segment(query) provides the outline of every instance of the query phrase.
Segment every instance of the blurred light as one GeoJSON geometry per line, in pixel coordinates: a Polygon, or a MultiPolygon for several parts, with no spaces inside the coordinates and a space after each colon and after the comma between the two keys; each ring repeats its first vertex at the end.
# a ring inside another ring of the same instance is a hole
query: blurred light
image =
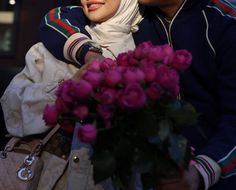
{"type": "Polygon", "coordinates": [[[9,4],[11,5],[15,5],[16,1],[14,0],[9,0],[9,4]]]}

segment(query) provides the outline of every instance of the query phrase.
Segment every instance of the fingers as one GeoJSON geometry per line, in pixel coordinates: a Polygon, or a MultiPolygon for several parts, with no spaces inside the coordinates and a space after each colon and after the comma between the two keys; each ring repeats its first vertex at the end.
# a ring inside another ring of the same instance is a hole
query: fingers
{"type": "Polygon", "coordinates": [[[73,80],[77,80],[77,81],[81,79],[84,74],[85,74],[88,69],[90,64],[94,61],[97,60],[101,61],[105,59],[100,53],[90,52],[89,52],[86,54],[85,63],[76,73],[72,78],[73,80]]]}
{"type": "Polygon", "coordinates": [[[185,179],[186,178],[173,178],[169,179],[163,179],[159,180],[158,185],[156,189],[157,190],[190,190],[190,187],[185,179]]]}
{"type": "Polygon", "coordinates": [[[79,81],[82,77],[86,71],[87,70],[80,68],[82,69],[80,69],[73,75],[72,80],[74,80],[79,81]]]}

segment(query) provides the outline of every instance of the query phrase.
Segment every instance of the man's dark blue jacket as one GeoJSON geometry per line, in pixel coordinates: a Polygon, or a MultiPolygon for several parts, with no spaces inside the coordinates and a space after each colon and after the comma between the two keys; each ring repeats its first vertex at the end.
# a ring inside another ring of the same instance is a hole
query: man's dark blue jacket
{"type": "MultiPolygon", "coordinates": [[[[161,13],[157,8],[146,8],[144,19],[140,24],[138,32],[133,35],[136,43],[139,44],[144,41],[151,41],[155,44],[159,45],[168,43],[176,49],[186,49],[192,53],[193,61],[190,69],[181,76],[182,97],[192,103],[200,114],[199,119],[199,126],[196,128],[186,129],[185,133],[198,155],[205,155],[197,157],[197,161],[201,163],[205,172],[204,178],[209,178],[204,182],[208,187],[215,183],[217,177],[214,162],[221,166],[221,179],[212,189],[236,190],[236,149],[236,14],[231,4],[224,0],[185,0],[180,8],[170,23],[168,24],[161,13]]],[[[49,20],[45,18],[41,24],[40,31],[43,44],[58,58],[64,60],[63,49],[71,34],[67,34],[67,38],[59,33],[55,28],[49,26],[49,20]]],[[[70,9],[70,14],[64,7],[61,17],[70,20],[71,24],[80,29],[75,31],[88,34],[83,28],[87,21],[81,12],[75,9],[70,9]]]]}

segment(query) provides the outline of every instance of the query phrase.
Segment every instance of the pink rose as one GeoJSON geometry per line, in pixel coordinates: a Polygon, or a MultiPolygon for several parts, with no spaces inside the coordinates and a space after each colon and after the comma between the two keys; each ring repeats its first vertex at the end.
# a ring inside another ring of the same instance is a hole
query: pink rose
{"type": "Polygon", "coordinates": [[[56,91],[56,95],[57,97],[61,97],[62,92],[65,84],[72,81],[73,80],[67,80],[62,82],[61,82],[58,87],[56,91]]]}
{"type": "Polygon", "coordinates": [[[146,97],[145,93],[143,89],[140,85],[141,84],[135,83],[129,83],[124,90],[120,92],[119,97],[119,106],[123,109],[136,109],[144,107],[146,103],[146,97]]]}
{"type": "Polygon", "coordinates": [[[147,58],[145,58],[140,61],[140,66],[143,67],[150,65],[154,65],[153,64],[157,65],[155,62],[147,58]]]}
{"type": "Polygon", "coordinates": [[[124,70],[123,75],[122,83],[123,82],[125,84],[134,83],[139,82],[144,80],[145,76],[142,70],[136,67],[128,67],[124,70]]]}
{"type": "Polygon", "coordinates": [[[120,53],[117,58],[117,62],[118,66],[128,66],[129,65],[128,54],[126,53],[120,53]]]}
{"type": "Polygon", "coordinates": [[[192,57],[191,53],[190,53],[186,50],[177,50],[173,56],[172,57],[170,61],[170,65],[172,65],[175,69],[180,71],[185,70],[190,66],[192,61],[192,57]]]}
{"type": "Polygon", "coordinates": [[[95,87],[99,86],[103,79],[103,74],[100,72],[92,71],[88,71],[84,74],[83,79],[89,82],[93,87],[93,88],[97,88],[95,87]]]}
{"type": "Polygon", "coordinates": [[[136,69],[135,67],[134,72],[136,76],[136,81],[139,82],[143,81],[145,77],[144,73],[141,69],[137,68],[136,69]]]}
{"type": "Polygon", "coordinates": [[[163,88],[172,92],[176,91],[177,88],[179,84],[179,77],[177,72],[176,71],[176,70],[168,68],[168,66],[164,65],[160,65],[158,69],[157,70],[157,81],[163,88]]]}
{"type": "Polygon", "coordinates": [[[134,57],[138,60],[140,60],[144,58],[148,55],[149,52],[148,49],[143,49],[143,48],[138,46],[134,51],[134,57]]]}
{"type": "Polygon", "coordinates": [[[153,48],[149,50],[148,55],[148,59],[156,62],[162,61],[163,59],[166,55],[166,54],[161,47],[157,46],[159,47],[153,47],[153,48]]]}
{"type": "Polygon", "coordinates": [[[154,101],[158,100],[161,96],[161,90],[162,92],[160,85],[158,83],[154,82],[152,83],[151,83],[149,87],[148,87],[146,91],[147,97],[154,101]]]}
{"type": "Polygon", "coordinates": [[[80,140],[84,142],[89,143],[95,140],[97,135],[97,130],[95,126],[91,124],[88,124],[81,126],[81,128],[79,128],[78,132],[78,136],[80,140]]]}
{"type": "Polygon", "coordinates": [[[113,114],[113,109],[111,105],[107,105],[99,104],[98,106],[97,104],[97,109],[96,109],[98,113],[103,119],[104,120],[108,120],[112,118],[113,114]]]}
{"type": "Polygon", "coordinates": [[[159,47],[163,50],[162,51],[164,57],[170,57],[174,52],[173,48],[169,45],[167,44],[161,46],[159,47]]]}
{"type": "Polygon", "coordinates": [[[63,82],[59,85],[59,86],[56,93],[57,96],[62,98],[63,101],[68,102],[72,102],[74,101],[73,97],[74,99],[73,94],[73,89],[76,83],[75,81],[71,80],[67,80],[63,82]]]}
{"type": "Polygon", "coordinates": [[[121,81],[122,77],[121,72],[117,69],[108,69],[110,70],[106,70],[104,74],[104,80],[105,84],[107,84],[109,86],[113,87],[115,86],[121,81]]]}
{"type": "Polygon", "coordinates": [[[150,51],[153,47],[153,44],[149,41],[145,42],[144,42],[137,46],[135,50],[134,51],[134,57],[139,60],[140,60],[144,58],[148,57],[150,51]]]}
{"type": "Polygon", "coordinates": [[[111,104],[115,101],[116,97],[116,92],[115,90],[110,88],[104,88],[106,87],[102,88],[100,92],[96,94],[96,98],[98,99],[101,104],[111,104]]]}
{"type": "Polygon", "coordinates": [[[128,58],[128,62],[129,66],[135,66],[139,65],[139,60],[134,58],[131,51],[129,51],[128,54],[130,54],[128,58]]]}
{"type": "Polygon", "coordinates": [[[143,42],[139,45],[137,46],[143,49],[150,49],[154,47],[154,46],[151,41],[147,41],[143,42]]]}
{"type": "Polygon", "coordinates": [[[76,107],[73,112],[75,116],[82,120],[86,118],[88,114],[88,107],[84,105],[80,105],[76,107]]]}
{"type": "Polygon", "coordinates": [[[73,90],[73,94],[75,98],[76,97],[78,99],[85,99],[89,97],[90,97],[90,96],[93,91],[92,85],[88,82],[85,80],[81,79],[75,86],[73,90]]]}
{"type": "Polygon", "coordinates": [[[100,67],[102,71],[106,71],[105,70],[113,68],[117,66],[117,65],[116,61],[109,58],[104,59],[100,64],[100,67]]]}
{"type": "Polygon", "coordinates": [[[156,70],[156,66],[153,64],[148,64],[144,66],[143,69],[144,74],[145,78],[146,81],[151,82],[155,80],[156,78],[156,72],[157,74],[156,70]]]}
{"type": "Polygon", "coordinates": [[[121,74],[122,75],[126,69],[128,67],[122,66],[117,66],[116,68],[121,74]]]}
{"type": "Polygon", "coordinates": [[[122,81],[124,84],[135,83],[137,80],[137,78],[134,68],[127,67],[123,73],[123,77],[122,81]]]}
{"type": "Polygon", "coordinates": [[[45,120],[46,125],[51,126],[51,127],[56,125],[58,121],[59,114],[57,109],[56,109],[55,105],[49,105],[47,104],[44,109],[43,116],[44,122],[45,120]]]}
{"type": "Polygon", "coordinates": [[[170,45],[166,44],[162,46],[160,46],[160,47],[162,51],[163,57],[161,61],[163,64],[168,64],[170,59],[174,53],[174,51],[172,47],[170,45]]]}
{"type": "Polygon", "coordinates": [[[62,98],[58,97],[55,102],[55,105],[58,111],[58,112],[67,113],[71,110],[70,109],[69,103],[68,105],[65,101],[64,102],[62,98]]]}

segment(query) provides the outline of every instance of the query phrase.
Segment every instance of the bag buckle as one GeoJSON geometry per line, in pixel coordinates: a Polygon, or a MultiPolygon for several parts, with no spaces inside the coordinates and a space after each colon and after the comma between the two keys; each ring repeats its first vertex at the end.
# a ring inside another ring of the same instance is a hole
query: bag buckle
{"type": "Polygon", "coordinates": [[[33,170],[32,172],[29,168],[25,167],[23,168],[22,168],[17,171],[17,175],[20,180],[24,181],[28,181],[33,178],[34,174],[33,175],[33,170]]]}
{"type": "Polygon", "coordinates": [[[17,172],[17,175],[19,179],[23,181],[27,181],[33,178],[34,174],[33,171],[30,170],[30,168],[35,159],[34,154],[35,153],[31,153],[31,154],[26,156],[22,165],[17,172]]]}

